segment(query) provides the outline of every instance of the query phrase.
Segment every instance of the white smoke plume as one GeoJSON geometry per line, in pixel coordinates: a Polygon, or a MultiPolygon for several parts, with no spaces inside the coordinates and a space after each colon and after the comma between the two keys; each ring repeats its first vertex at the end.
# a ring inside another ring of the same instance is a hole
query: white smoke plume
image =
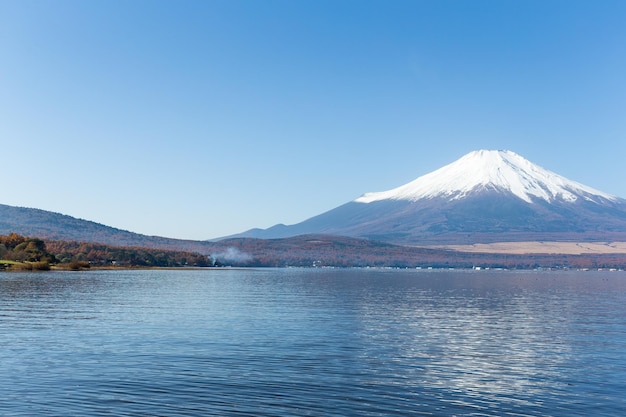
{"type": "Polygon", "coordinates": [[[247,262],[252,260],[254,258],[249,254],[241,251],[235,247],[229,247],[224,250],[220,252],[216,253],[212,253],[210,256],[214,264],[218,262],[222,264],[235,263],[239,264],[247,262]]]}

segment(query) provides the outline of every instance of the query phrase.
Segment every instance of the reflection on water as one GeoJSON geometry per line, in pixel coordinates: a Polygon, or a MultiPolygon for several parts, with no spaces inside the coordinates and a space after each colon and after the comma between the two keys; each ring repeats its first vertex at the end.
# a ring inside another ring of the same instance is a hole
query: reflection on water
{"type": "Polygon", "coordinates": [[[554,415],[626,415],[626,362],[626,273],[463,271],[332,270],[269,269],[263,270],[157,271],[107,271],[0,274],[0,415],[251,415],[554,415]]]}

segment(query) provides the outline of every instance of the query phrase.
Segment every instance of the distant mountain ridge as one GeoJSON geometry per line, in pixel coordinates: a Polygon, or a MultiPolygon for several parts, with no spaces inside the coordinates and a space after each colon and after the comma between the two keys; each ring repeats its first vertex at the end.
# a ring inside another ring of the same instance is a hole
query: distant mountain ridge
{"type": "MultiPolygon", "coordinates": [[[[277,225],[268,229],[255,229],[229,238],[281,239],[307,235],[325,235],[338,241],[346,237],[410,246],[453,245],[500,242],[541,241],[597,242],[626,241],[626,200],[602,192],[567,179],[537,166],[509,151],[476,151],[451,164],[402,186],[386,191],[366,194],[341,206],[294,225],[277,225]]],[[[230,245],[236,245],[237,239],[223,239],[210,241],[195,241],[143,235],[45,210],[0,205],[0,234],[16,233],[44,239],[100,243],[119,246],[130,246],[199,252],[206,255],[218,253],[236,259],[239,255],[228,250],[230,245]]],[[[257,242],[253,256],[258,259],[278,247],[275,242],[257,242]]],[[[285,240],[280,252],[291,245],[293,252],[305,240],[285,240]]],[[[359,258],[358,249],[365,243],[355,243],[352,247],[358,252],[348,255],[359,258]]],[[[284,252],[279,258],[288,258],[289,254],[284,252]]]]}
{"type": "Polygon", "coordinates": [[[80,219],[67,215],[34,208],[18,207],[0,204],[0,234],[8,234],[14,232],[26,236],[38,237],[44,239],[100,243],[118,246],[130,246],[193,251],[205,254],[211,253],[208,249],[211,245],[206,242],[176,239],[154,236],[148,236],[100,224],[92,221],[80,219]]]}
{"type": "Polygon", "coordinates": [[[294,225],[277,225],[267,229],[253,229],[233,237],[277,238],[318,233],[373,239],[397,244],[414,245],[429,243],[481,243],[501,241],[541,240],[626,240],[626,200],[578,183],[536,165],[513,152],[504,150],[480,150],[469,153],[456,161],[406,184],[388,191],[369,193],[343,205],[294,225]]]}

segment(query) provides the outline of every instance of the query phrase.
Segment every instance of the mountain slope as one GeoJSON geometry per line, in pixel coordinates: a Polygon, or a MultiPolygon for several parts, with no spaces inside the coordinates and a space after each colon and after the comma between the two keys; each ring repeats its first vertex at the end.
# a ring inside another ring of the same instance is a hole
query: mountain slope
{"type": "Polygon", "coordinates": [[[626,200],[602,192],[568,179],[538,166],[511,151],[489,151],[482,150],[470,153],[454,162],[402,186],[386,191],[366,194],[348,203],[292,226],[278,225],[265,230],[254,229],[237,236],[264,238],[279,238],[311,233],[321,233],[373,239],[400,244],[445,243],[466,243],[527,240],[607,240],[626,239],[626,200]]]}
{"type": "Polygon", "coordinates": [[[0,234],[8,234],[14,232],[26,236],[31,236],[51,240],[61,240],[100,243],[121,246],[133,246],[166,249],[194,251],[209,255],[211,245],[207,242],[201,242],[175,239],[153,236],[147,236],[85,220],[79,219],[66,215],[38,209],[17,207],[0,204],[0,234]]]}

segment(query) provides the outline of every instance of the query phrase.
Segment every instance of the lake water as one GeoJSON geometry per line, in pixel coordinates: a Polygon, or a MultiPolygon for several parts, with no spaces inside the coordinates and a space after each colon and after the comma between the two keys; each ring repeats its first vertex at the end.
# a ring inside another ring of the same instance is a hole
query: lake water
{"type": "Polygon", "coordinates": [[[240,270],[212,270],[53,272],[49,273],[0,273],[0,416],[399,416],[422,415],[446,416],[626,416],[626,272],[548,272],[297,269],[240,270]]]}

